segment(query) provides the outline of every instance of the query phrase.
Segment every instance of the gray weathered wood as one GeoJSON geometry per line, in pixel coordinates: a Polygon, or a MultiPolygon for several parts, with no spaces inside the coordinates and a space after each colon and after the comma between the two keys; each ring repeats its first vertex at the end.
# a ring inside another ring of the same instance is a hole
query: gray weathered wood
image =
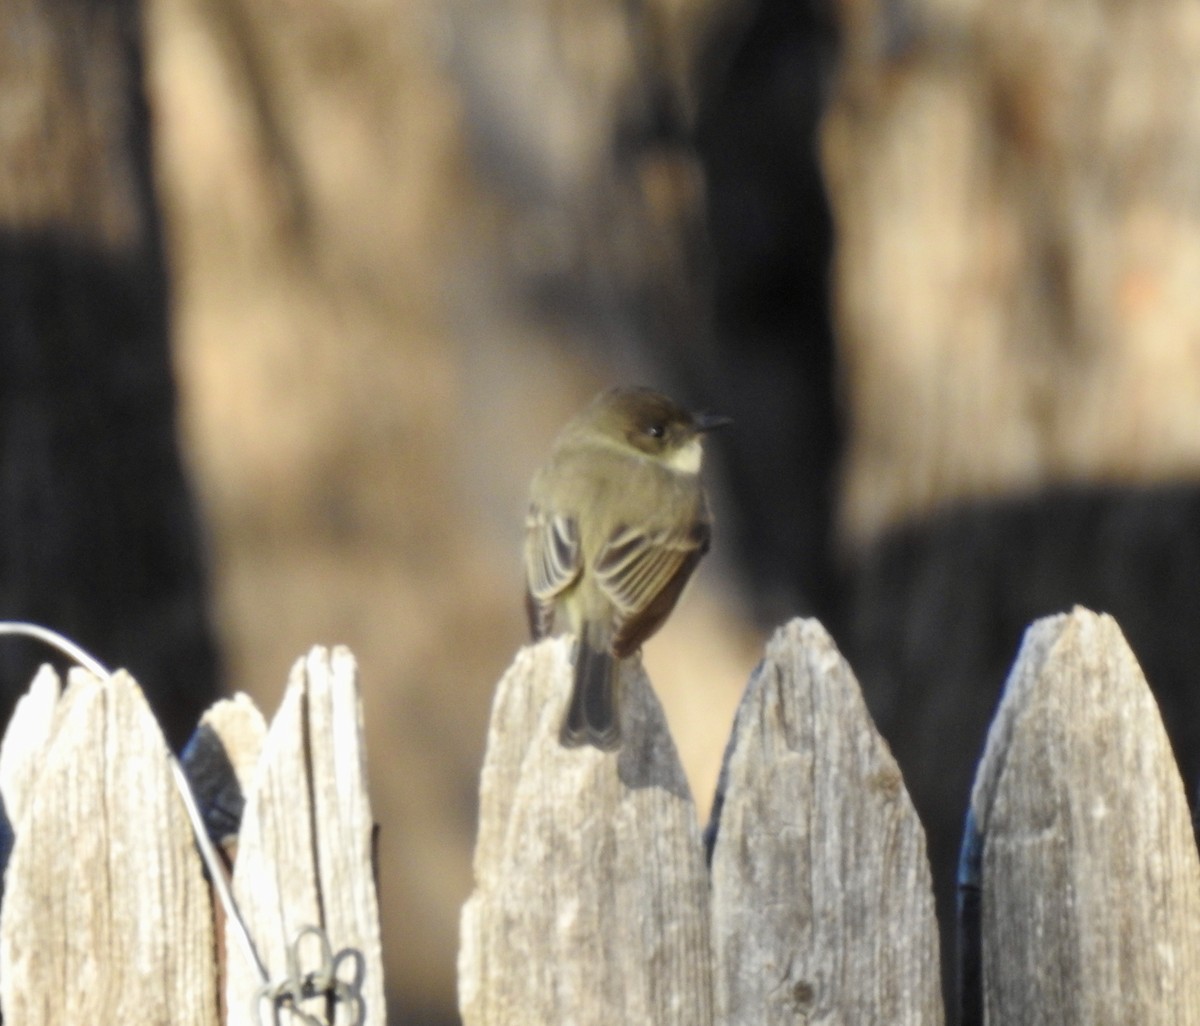
{"type": "Polygon", "coordinates": [[[923,833],[893,757],[871,721],[853,673],[824,629],[814,620],[794,620],[774,635],[741,703],[724,769],[712,863],[714,968],[717,1020],[723,1026],[769,1026],[814,1021],[854,1024],[934,1024],[943,1022],[936,922],[923,833]]]}
{"type": "MultiPolygon", "coordinates": [[[[76,669],[55,714],[50,737],[18,821],[0,918],[0,996],[5,1022],[59,1026],[64,1023],[181,1024],[212,1026],[218,1021],[210,894],[168,763],[166,743],[136,683],[121,671],[103,683],[76,669]]],[[[43,693],[32,702],[44,710],[43,693]]],[[[31,719],[45,723],[40,712],[31,719]]]]}
{"type": "Polygon", "coordinates": [[[1039,621],[1029,629],[993,724],[972,797],[972,808],[983,837],[982,884],[984,1022],[1027,1026],[1077,1024],[1179,1024],[1200,1022],[1200,867],[1184,792],[1154,699],[1118,626],[1110,617],[1080,610],[1039,621]]]}
{"type": "Polygon", "coordinates": [[[458,997],[465,1026],[708,1026],[712,1022],[709,887],[694,807],[660,708],[640,667],[623,667],[623,745],[617,753],[563,748],[558,738],[570,686],[569,641],[555,638],[522,651],[496,691],[482,775],[480,821],[474,864],[476,887],[462,912],[458,997]]]}
{"type": "MultiPolygon", "coordinates": [[[[364,965],[362,993],[367,1026],[386,1023],[379,924],[372,858],[373,820],[368,799],[362,717],[355,664],[348,650],[316,648],[293,669],[283,702],[271,724],[246,802],[233,880],[235,894],[261,958],[274,982],[288,972],[288,950],[305,926],[324,927],[334,954],[351,947],[362,953],[364,965]]],[[[229,1023],[259,1026],[252,998],[260,984],[243,958],[227,925],[228,972],[226,997],[229,1023]]],[[[305,943],[300,971],[318,969],[315,947],[305,943]]],[[[354,1007],[338,1003],[332,1023],[354,1023],[354,1007]]],[[[324,1013],[323,1002],[312,1007],[324,1013]]],[[[285,1010],[282,1022],[292,1020],[285,1010]]]]}

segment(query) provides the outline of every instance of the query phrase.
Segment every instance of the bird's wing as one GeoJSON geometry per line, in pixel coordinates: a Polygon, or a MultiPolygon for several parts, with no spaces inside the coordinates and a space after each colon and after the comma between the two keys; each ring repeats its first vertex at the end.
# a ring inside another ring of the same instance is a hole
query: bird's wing
{"type": "Polygon", "coordinates": [[[526,519],[525,559],[527,578],[527,603],[532,634],[535,638],[544,636],[553,630],[553,610],[555,599],[578,578],[582,570],[582,561],[578,523],[571,517],[549,513],[533,505],[526,519]]]}
{"type": "Polygon", "coordinates": [[[617,614],[612,647],[615,654],[622,658],[631,654],[656,631],[672,610],[683,588],[700,559],[709,550],[710,528],[706,520],[696,520],[687,530],[646,531],[633,528],[619,528],[609,539],[598,555],[594,569],[597,581],[614,606],[617,614]]]}

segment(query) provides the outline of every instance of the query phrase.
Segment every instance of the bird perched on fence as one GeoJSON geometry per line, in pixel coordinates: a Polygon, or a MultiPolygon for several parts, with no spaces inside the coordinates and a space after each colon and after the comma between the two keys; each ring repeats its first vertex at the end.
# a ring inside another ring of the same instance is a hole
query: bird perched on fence
{"type": "Polygon", "coordinates": [[[535,639],[564,629],[576,634],[573,691],[560,738],[565,746],[588,744],[607,751],[620,745],[618,661],[632,655],[663,624],[710,543],[711,519],[700,477],[703,433],[730,422],[723,416],[690,413],[665,396],[651,389],[623,387],[604,392],[564,427],[555,442],[549,459],[533,478],[524,549],[528,614],[535,639]]]}

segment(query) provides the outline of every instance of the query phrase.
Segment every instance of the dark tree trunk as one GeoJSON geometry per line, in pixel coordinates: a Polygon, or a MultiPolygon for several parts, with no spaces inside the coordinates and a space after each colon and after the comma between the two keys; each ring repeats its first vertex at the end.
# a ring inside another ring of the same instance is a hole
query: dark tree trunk
{"type": "MultiPolygon", "coordinates": [[[[149,693],[171,742],[178,746],[217,691],[217,658],[209,622],[202,549],[194,502],[183,471],[176,438],[176,398],[169,349],[168,283],[151,173],[149,114],[143,89],[140,8],[134,0],[12,0],[0,7],[0,405],[0,618],[31,620],[67,633],[109,666],[129,668],[149,693]]],[[[0,716],[5,718],[47,649],[5,638],[0,641],[0,716]]]]}

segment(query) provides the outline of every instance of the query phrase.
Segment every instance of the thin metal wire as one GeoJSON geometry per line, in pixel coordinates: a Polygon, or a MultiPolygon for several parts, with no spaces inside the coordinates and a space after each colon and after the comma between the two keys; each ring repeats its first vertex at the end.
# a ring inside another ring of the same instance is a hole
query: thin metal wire
{"type": "Polygon", "coordinates": [[[60,651],[97,677],[104,679],[111,677],[111,672],[89,653],[69,639],[55,631],[38,625],[24,622],[0,621],[0,635],[21,635],[34,638],[60,651]]]}
{"type": "Polygon", "coordinates": [[[221,861],[210,838],[182,767],[172,753],[168,752],[169,763],[193,830],[194,837],[228,920],[232,922],[245,958],[264,984],[269,981],[269,975],[259,956],[231,890],[221,861]]]}
{"type": "MultiPolygon", "coordinates": [[[[269,975],[259,956],[227,881],[224,867],[209,837],[200,812],[182,767],[169,748],[165,752],[178,791],[187,812],[196,843],[227,917],[233,924],[245,957],[264,985],[269,985],[269,975]]],[[[14,635],[34,638],[58,650],[100,679],[109,679],[113,675],[106,667],[78,645],[56,631],[34,624],[11,621],[0,621],[0,635],[14,635]]]]}
{"type": "MultiPolygon", "coordinates": [[[[300,930],[287,951],[288,971],[287,976],[273,983],[258,953],[230,888],[223,864],[210,838],[181,764],[168,748],[165,753],[179,794],[186,810],[196,843],[229,922],[233,923],[246,959],[262,983],[253,996],[253,1008],[260,1024],[268,1022],[281,1026],[280,1012],[285,1009],[307,1026],[330,1026],[330,1019],[300,1007],[301,1003],[321,998],[339,1003],[350,1012],[349,1026],[361,1026],[365,1019],[362,985],[366,973],[365,957],[359,949],[348,947],[334,955],[327,935],[321,927],[307,926],[300,930]],[[316,968],[304,973],[300,969],[300,949],[305,937],[317,937],[321,962],[316,968]],[[349,980],[339,976],[339,968],[348,963],[353,967],[349,980]],[[264,1021],[264,1001],[271,1017],[264,1021]]],[[[31,637],[56,649],[100,679],[111,679],[112,673],[88,652],[58,632],[35,624],[0,620],[0,634],[31,637]]]]}

